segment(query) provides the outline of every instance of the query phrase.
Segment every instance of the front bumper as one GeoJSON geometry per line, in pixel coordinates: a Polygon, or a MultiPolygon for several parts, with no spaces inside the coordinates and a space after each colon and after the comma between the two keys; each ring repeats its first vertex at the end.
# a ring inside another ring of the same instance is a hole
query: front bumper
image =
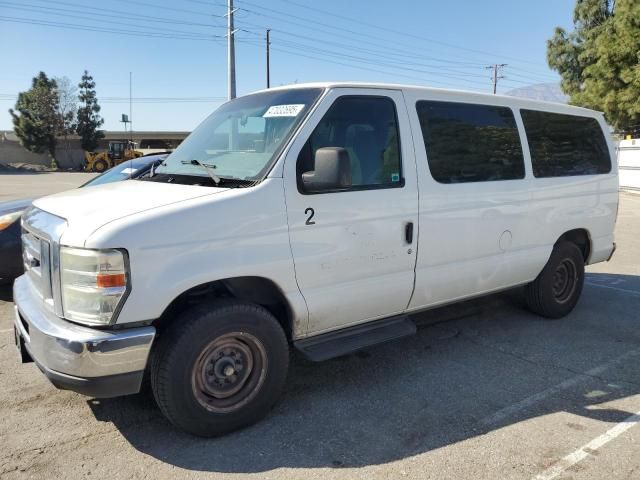
{"type": "Polygon", "coordinates": [[[74,324],[58,317],[46,308],[26,276],[21,276],[14,283],[13,295],[15,304],[15,326],[19,339],[31,358],[56,387],[75,391],[89,396],[100,397],[111,397],[137,393],[140,389],[144,372],[155,335],[155,327],[133,328],[115,331],[111,330],[99,330],[74,324]]]}

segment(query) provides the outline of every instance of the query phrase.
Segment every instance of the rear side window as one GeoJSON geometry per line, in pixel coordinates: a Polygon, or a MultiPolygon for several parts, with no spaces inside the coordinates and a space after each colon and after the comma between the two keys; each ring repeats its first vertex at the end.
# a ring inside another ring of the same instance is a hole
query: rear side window
{"type": "Polygon", "coordinates": [[[419,101],[416,106],[425,144],[429,168],[434,179],[439,182],[448,184],[453,183],[478,182],[520,179],[524,178],[525,172],[522,148],[513,112],[508,107],[433,101],[419,101]]]}
{"type": "Polygon", "coordinates": [[[528,141],[532,162],[534,177],[554,177],[583,175],[604,174],[611,171],[611,161],[606,139],[598,121],[593,118],[529,110],[521,110],[522,117],[528,141]]]}

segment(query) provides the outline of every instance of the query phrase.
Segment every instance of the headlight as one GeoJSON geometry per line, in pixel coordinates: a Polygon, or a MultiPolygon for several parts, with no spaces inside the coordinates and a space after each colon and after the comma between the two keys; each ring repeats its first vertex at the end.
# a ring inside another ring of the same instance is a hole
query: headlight
{"type": "Polygon", "coordinates": [[[60,261],[62,304],[65,318],[71,321],[91,325],[108,325],[114,319],[114,315],[119,309],[124,301],[129,289],[129,279],[126,255],[122,251],[113,249],[107,250],[95,250],[65,247],[60,248],[60,261]]]}
{"type": "Polygon", "coordinates": [[[1,231],[7,228],[12,224],[18,220],[21,216],[25,210],[19,210],[14,212],[13,212],[0,216],[0,231],[1,231]]]}

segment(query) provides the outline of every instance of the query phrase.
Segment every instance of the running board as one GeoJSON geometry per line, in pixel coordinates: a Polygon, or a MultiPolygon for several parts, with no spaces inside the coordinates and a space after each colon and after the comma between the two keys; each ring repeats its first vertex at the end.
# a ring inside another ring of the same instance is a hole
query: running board
{"type": "Polygon", "coordinates": [[[317,362],[348,354],[369,347],[411,335],[416,334],[416,325],[407,315],[401,315],[371,322],[295,341],[294,346],[309,360],[317,362]]]}

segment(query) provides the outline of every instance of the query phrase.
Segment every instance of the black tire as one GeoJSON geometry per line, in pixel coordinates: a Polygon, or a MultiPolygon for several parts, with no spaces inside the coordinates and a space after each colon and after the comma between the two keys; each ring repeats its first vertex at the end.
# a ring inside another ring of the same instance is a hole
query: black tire
{"type": "Polygon", "coordinates": [[[109,168],[108,162],[107,161],[103,159],[99,159],[93,163],[93,167],[92,169],[94,172],[101,173],[105,171],[109,168]]]}
{"type": "Polygon", "coordinates": [[[261,306],[233,301],[223,301],[203,304],[181,313],[161,335],[152,355],[150,369],[153,394],[161,411],[175,426],[197,436],[210,437],[221,435],[254,423],[264,417],[279,398],[286,379],[289,360],[288,342],[282,328],[274,316],[261,306]]]}
{"type": "Polygon", "coordinates": [[[525,287],[525,294],[527,303],[530,310],[546,318],[556,319],[568,315],[574,308],[581,294],[584,281],[584,260],[582,252],[573,242],[561,242],[556,244],[546,265],[536,279],[525,287]]]}

